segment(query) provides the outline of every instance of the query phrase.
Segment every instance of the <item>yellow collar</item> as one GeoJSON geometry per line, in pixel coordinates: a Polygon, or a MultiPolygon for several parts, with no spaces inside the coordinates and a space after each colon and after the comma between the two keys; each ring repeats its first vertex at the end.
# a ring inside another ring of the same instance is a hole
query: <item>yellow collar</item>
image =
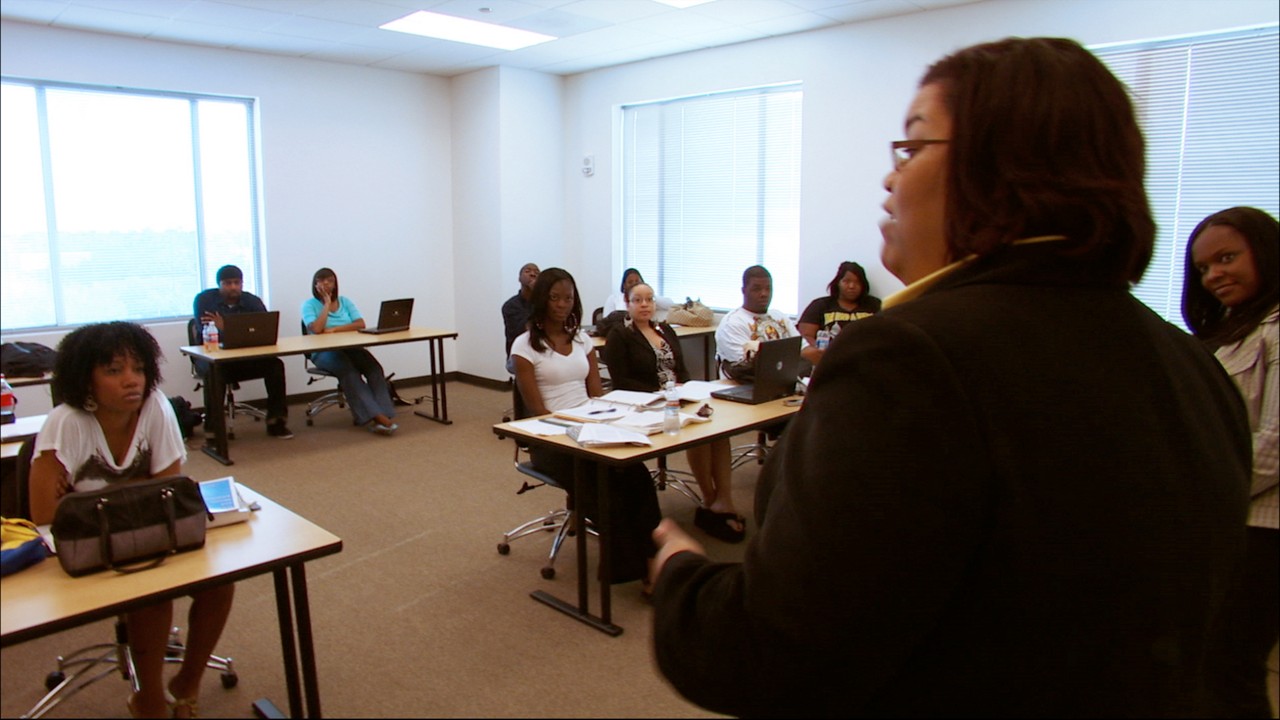
{"type": "MultiPolygon", "coordinates": [[[[921,278],[886,298],[882,303],[882,310],[886,310],[892,307],[915,299],[937,284],[941,280],[977,258],[977,254],[972,254],[964,258],[949,264],[921,278]]],[[[1065,240],[1066,236],[1058,235],[1051,235],[1023,239],[1015,241],[1010,245],[1026,245],[1038,243],[1065,240]]]]}

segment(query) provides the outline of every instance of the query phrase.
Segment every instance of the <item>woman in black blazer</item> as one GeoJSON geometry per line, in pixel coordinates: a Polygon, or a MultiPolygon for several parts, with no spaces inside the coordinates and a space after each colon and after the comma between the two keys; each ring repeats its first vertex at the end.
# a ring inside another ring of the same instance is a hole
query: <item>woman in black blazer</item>
{"type": "MultiPolygon", "coordinates": [[[[653,322],[655,304],[653,288],[641,282],[631,288],[627,296],[628,320],[609,331],[603,353],[615,389],[649,392],[660,391],[668,382],[685,383],[689,378],[678,338],[670,324],[653,322]]],[[[745,518],[736,512],[731,491],[732,464],[728,437],[687,449],[688,461],[702,493],[703,505],[695,512],[695,524],[713,537],[731,543],[741,542],[745,535],[745,518]]]]}

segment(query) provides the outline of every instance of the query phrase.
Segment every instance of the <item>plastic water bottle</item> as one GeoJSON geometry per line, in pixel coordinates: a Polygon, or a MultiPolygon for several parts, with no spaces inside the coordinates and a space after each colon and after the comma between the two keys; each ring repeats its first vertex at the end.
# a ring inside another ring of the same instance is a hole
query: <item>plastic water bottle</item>
{"type": "Polygon", "coordinates": [[[679,395],[674,382],[668,381],[664,390],[665,405],[663,423],[663,430],[665,434],[673,436],[677,434],[680,428],[680,419],[679,414],[680,404],[679,395]]]}
{"type": "Polygon", "coordinates": [[[829,346],[831,337],[831,333],[825,329],[823,330],[819,330],[816,335],[816,346],[818,350],[825,351],[829,346]]]}
{"type": "Polygon", "coordinates": [[[212,352],[217,350],[219,346],[219,332],[215,323],[211,321],[204,325],[203,334],[204,350],[207,352],[212,352]]]}
{"type": "Polygon", "coordinates": [[[16,397],[12,388],[4,378],[3,374],[0,374],[0,424],[8,424],[16,421],[16,397]]]}

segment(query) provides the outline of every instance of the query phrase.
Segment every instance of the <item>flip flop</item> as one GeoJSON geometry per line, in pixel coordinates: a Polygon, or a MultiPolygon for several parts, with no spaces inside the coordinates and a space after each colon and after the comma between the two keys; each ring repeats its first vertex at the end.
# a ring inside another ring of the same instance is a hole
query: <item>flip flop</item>
{"type": "Polygon", "coordinates": [[[695,513],[695,525],[712,537],[731,544],[741,542],[745,536],[745,523],[742,517],[734,513],[712,511],[706,508],[698,507],[695,513]],[[730,521],[736,521],[742,524],[744,529],[736,530],[730,525],[730,521]]]}

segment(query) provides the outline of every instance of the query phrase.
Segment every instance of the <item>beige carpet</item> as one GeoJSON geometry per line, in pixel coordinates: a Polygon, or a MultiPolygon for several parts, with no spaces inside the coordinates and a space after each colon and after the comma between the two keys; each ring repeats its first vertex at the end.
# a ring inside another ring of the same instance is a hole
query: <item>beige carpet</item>
{"type": "MultiPolygon", "coordinates": [[[[421,418],[402,408],[399,433],[387,439],[352,426],[348,412],[331,408],[306,427],[301,405],[291,406],[294,440],[268,439],[261,424],[239,418],[231,468],[221,466],[199,451],[200,433],[189,443],[188,474],[200,480],[229,474],[344,539],[344,552],[307,565],[324,714],[334,717],[665,717],[710,715],[683,700],[663,680],[652,662],[650,608],[640,600],[638,582],[614,587],[614,620],[626,630],[613,639],[530,599],[529,592],[541,588],[573,600],[575,568],[572,552],[562,554],[554,581],[539,577],[551,536],[544,533],[515,542],[508,557],[495,551],[502,532],[563,502],[563,494],[547,487],[516,496],[523,477],[511,467],[513,441],[497,439],[491,429],[510,404],[510,394],[453,381],[448,387],[450,427],[421,418]]],[[[268,576],[238,584],[235,607],[218,651],[235,658],[240,685],[224,691],[214,673],[206,674],[200,710],[205,717],[249,717],[253,700],[267,696],[287,712],[272,584],[268,576]]],[[[43,694],[43,681],[58,654],[112,637],[109,620],[5,649],[0,655],[0,715],[17,718],[43,694]]],[[[115,717],[123,714],[128,683],[111,676],[55,709],[49,717],[115,717]]],[[[663,512],[692,530],[693,503],[671,490],[659,494],[663,512]]],[[[757,469],[751,464],[735,473],[738,510],[750,515],[757,469]]],[[[693,529],[717,559],[739,559],[743,547],[722,544],[693,529]]],[[[185,627],[185,602],[179,602],[175,621],[185,627]]],[[[409,399],[426,390],[409,386],[400,393],[409,399]]],[[[671,467],[685,467],[683,456],[675,457],[671,467]]]]}

